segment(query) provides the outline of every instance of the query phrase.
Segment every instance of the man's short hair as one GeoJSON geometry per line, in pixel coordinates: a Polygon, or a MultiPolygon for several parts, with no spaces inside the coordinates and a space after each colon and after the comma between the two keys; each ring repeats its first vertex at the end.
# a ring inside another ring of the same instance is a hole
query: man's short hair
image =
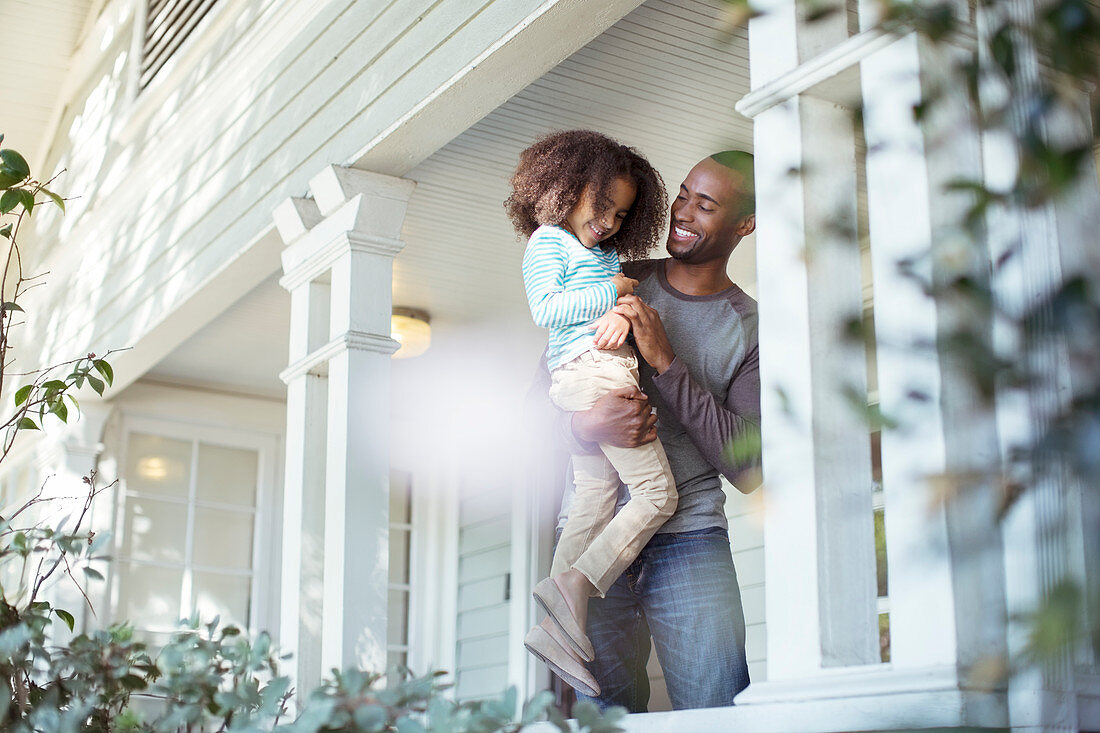
{"type": "Polygon", "coordinates": [[[752,154],[742,151],[731,150],[715,153],[708,157],[729,170],[738,174],[740,180],[739,191],[741,195],[740,204],[738,215],[742,217],[755,213],[754,159],[752,154]]]}

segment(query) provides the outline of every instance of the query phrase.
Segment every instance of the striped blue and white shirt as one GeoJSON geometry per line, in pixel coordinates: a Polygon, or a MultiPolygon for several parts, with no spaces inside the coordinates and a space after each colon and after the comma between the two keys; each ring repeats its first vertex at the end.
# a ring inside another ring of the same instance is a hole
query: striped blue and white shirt
{"type": "Polygon", "coordinates": [[[618,254],[613,248],[585,248],[574,235],[561,227],[542,225],[530,237],[523,257],[523,276],[529,305],[536,325],[549,329],[548,365],[551,370],[575,358],[593,346],[595,334],[589,327],[594,321],[613,308],[617,299],[617,290],[611,278],[621,270],[618,254]]]}

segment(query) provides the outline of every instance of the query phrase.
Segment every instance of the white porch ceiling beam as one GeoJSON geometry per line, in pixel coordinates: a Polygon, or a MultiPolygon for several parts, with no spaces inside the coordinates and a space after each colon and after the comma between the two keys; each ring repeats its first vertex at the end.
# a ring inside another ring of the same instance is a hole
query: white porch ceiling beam
{"type": "Polygon", "coordinates": [[[546,0],[520,23],[502,33],[500,38],[370,141],[346,163],[352,167],[401,176],[504,102],[582,47],[640,4],[643,0],[607,0],[600,2],[585,0],[546,0]]]}

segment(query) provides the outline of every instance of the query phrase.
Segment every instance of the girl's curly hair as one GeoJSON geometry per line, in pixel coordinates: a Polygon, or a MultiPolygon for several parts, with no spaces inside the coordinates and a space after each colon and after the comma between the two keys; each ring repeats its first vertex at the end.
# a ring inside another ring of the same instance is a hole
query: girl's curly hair
{"type": "Polygon", "coordinates": [[[511,181],[513,191],[503,204],[518,234],[528,237],[541,225],[562,225],[567,216],[580,201],[586,186],[590,186],[599,210],[611,206],[610,187],[615,179],[624,178],[631,180],[637,188],[636,198],[617,233],[604,243],[616,248],[621,258],[628,260],[644,257],[659,240],[668,207],[666,191],[661,177],[648,161],[634,149],[592,130],[573,130],[548,134],[521,153],[519,163],[511,181]]]}

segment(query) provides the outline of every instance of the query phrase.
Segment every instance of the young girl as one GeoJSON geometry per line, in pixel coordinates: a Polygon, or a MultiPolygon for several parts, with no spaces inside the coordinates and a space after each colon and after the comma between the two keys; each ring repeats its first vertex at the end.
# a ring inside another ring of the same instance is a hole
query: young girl
{"type": "MultiPolygon", "coordinates": [[[[549,329],[548,365],[551,371],[551,400],[562,410],[573,412],[589,409],[606,391],[638,385],[638,358],[625,342],[629,321],[611,311],[619,297],[631,293],[637,282],[620,273],[620,258],[643,257],[656,242],[664,220],[666,198],[661,177],[638,152],[594,131],[577,130],[555,133],[540,140],[522,153],[505,207],[517,231],[529,237],[523,260],[523,275],[529,304],[536,324],[549,329]]],[[[535,586],[534,596],[553,621],[532,628],[524,645],[576,689],[595,697],[600,689],[582,662],[594,660],[594,649],[585,633],[588,597],[604,594],[676,508],[678,493],[661,443],[652,442],[632,449],[600,444],[600,453],[572,455],[576,494],[554,556],[551,576],[535,586]],[[615,511],[619,478],[630,490],[630,500],[617,515],[615,511]]]]}

